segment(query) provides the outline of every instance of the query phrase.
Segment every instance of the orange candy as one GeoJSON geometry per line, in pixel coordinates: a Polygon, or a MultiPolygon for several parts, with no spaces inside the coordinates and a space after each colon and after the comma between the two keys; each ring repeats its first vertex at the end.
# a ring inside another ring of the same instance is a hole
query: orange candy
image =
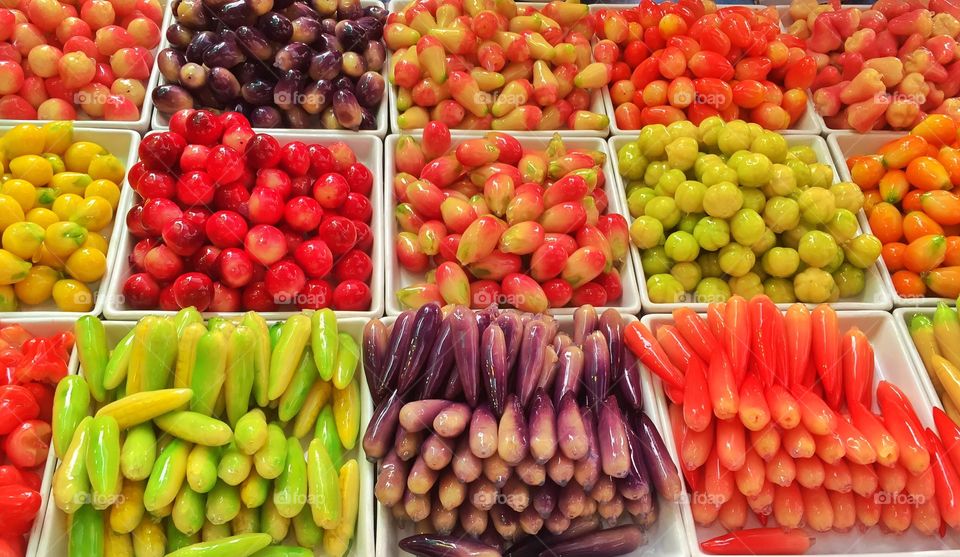
{"type": "Polygon", "coordinates": [[[880,194],[884,201],[895,204],[901,201],[910,189],[910,183],[905,172],[901,170],[890,170],[880,179],[879,186],[880,194]]]}
{"type": "Polygon", "coordinates": [[[877,188],[880,180],[886,171],[881,161],[880,157],[872,156],[860,156],[856,157],[852,157],[847,161],[850,171],[852,180],[859,185],[862,190],[871,190],[877,188]]]}
{"type": "Polygon", "coordinates": [[[960,265],[960,236],[947,236],[947,246],[943,264],[945,266],[956,266],[960,265]]]}
{"type": "Polygon", "coordinates": [[[913,241],[925,235],[938,234],[942,235],[944,231],[942,227],[926,214],[921,211],[911,211],[904,216],[903,223],[903,233],[908,243],[913,241]]]}
{"type": "MultiPolygon", "coordinates": [[[[901,242],[892,242],[884,245],[881,252],[881,256],[888,270],[892,272],[898,271],[904,268],[903,258],[907,247],[907,245],[901,242]]],[[[948,246],[948,254],[949,252],[949,244],[948,246]]]]}
{"type": "Polygon", "coordinates": [[[903,234],[903,218],[897,207],[890,203],[882,202],[873,207],[868,220],[873,233],[883,244],[899,241],[903,234]]]}
{"type": "Polygon", "coordinates": [[[927,153],[928,147],[928,143],[923,137],[916,135],[907,135],[892,141],[880,149],[883,158],[883,162],[886,167],[890,169],[901,169],[906,167],[914,159],[927,153]]]}
{"type": "Polygon", "coordinates": [[[926,286],[921,278],[918,274],[905,270],[895,272],[892,277],[894,287],[898,294],[903,297],[917,297],[924,296],[926,292],[926,286]]]}
{"type": "Polygon", "coordinates": [[[904,197],[901,203],[901,207],[903,212],[919,211],[923,211],[921,197],[925,192],[921,190],[914,189],[909,192],[904,197]]]}
{"type": "Polygon", "coordinates": [[[950,266],[935,269],[927,273],[923,276],[923,281],[930,290],[938,296],[955,299],[960,295],[960,266],[950,266]]]}
{"type": "Polygon", "coordinates": [[[939,190],[925,192],[921,197],[921,206],[923,211],[935,221],[942,225],[953,225],[960,224],[960,197],[951,192],[939,190]]]}
{"type": "Polygon", "coordinates": [[[869,190],[864,192],[864,200],[863,209],[868,216],[872,213],[873,208],[879,203],[883,202],[882,196],[880,194],[879,190],[873,189],[875,190],[869,190]]]}
{"type": "Polygon", "coordinates": [[[921,273],[933,270],[943,262],[946,252],[947,244],[945,236],[935,234],[931,234],[920,237],[914,240],[908,245],[903,258],[904,265],[907,269],[916,273],[921,273]]]}
{"type": "Polygon", "coordinates": [[[942,147],[938,153],[937,159],[946,170],[953,186],[960,186],[960,149],[956,149],[949,147],[942,147]]]}
{"type": "Polygon", "coordinates": [[[953,143],[957,136],[957,125],[951,117],[943,114],[933,114],[928,116],[917,125],[911,132],[914,135],[921,136],[930,143],[938,147],[949,145],[953,143]]]}
{"type": "Polygon", "coordinates": [[[926,191],[950,189],[952,185],[949,175],[943,165],[935,158],[928,156],[920,156],[910,161],[906,170],[906,177],[909,183],[915,187],[926,191]]]}

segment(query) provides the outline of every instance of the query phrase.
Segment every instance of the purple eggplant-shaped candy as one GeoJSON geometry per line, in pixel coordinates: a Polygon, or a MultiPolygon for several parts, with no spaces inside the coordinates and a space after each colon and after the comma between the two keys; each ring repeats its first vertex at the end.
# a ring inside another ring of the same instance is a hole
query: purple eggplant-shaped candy
{"type": "Polygon", "coordinates": [[[623,331],[624,325],[623,320],[619,312],[613,309],[608,309],[601,314],[598,324],[598,329],[604,336],[607,341],[610,365],[611,381],[615,382],[618,381],[622,374],[622,367],[621,367],[623,348],[623,331]]]}
{"type": "Polygon", "coordinates": [[[402,539],[399,543],[400,548],[414,555],[422,557],[501,557],[500,551],[489,545],[461,536],[451,536],[420,534],[402,539]]]}
{"type": "Polygon", "coordinates": [[[558,369],[556,378],[553,398],[555,405],[559,406],[561,400],[564,395],[570,391],[575,398],[579,392],[584,362],[584,357],[582,349],[575,345],[570,345],[565,348],[559,353],[558,360],[558,369]]]}
{"type": "Polygon", "coordinates": [[[566,458],[576,461],[581,459],[588,455],[590,440],[586,431],[586,427],[575,396],[571,391],[561,397],[557,413],[557,439],[560,450],[566,458]]]}
{"type": "Polygon", "coordinates": [[[628,431],[628,439],[630,454],[630,473],[620,481],[622,495],[627,499],[634,499],[638,500],[650,496],[651,488],[648,470],[644,458],[644,453],[640,439],[636,432],[632,431],[628,431]]]}
{"type": "Polygon", "coordinates": [[[402,395],[406,396],[414,385],[417,379],[421,377],[420,372],[428,357],[429,351],[436,336],[440,323],[441,317],[440,306],[436,303],[431,303],[420,307],[416,312],[410,342],[399,373],[398,388],[402,395]]]}
{"type": "Polygon", "coordinates": [[[448,400],[455,400],[460,399],[463,394],[462,384],[459,373],[454,369],[452,369],[448,376],[446,383],[444,385],[442,396],[448,400]]]}
{"type": "Polygon", "coordinates": [[[535,461],[540,464],[546,464],[554,455],[557,448],[556,414],[554,405],[544,389],[538,388],[534,394],[530,409],[528,422],[529,444],[529,450],[535,461]]]}
{"type": "Polygon", "coordinates": [[[498,446],[498,425],[497,420],[490,408],[487,404],[483,404],[474,409],[469,428],[469,444],[471,451],[477,458],[486,459],[496,454],[498,446]]]}
{"type": "Polygon", "coordinates": [[[586,388],[587,404],[591,407],[597,407],[606,397],[609,381],[609,359],[606,341],[601,332],[595,331],[587,336],[583,344],[584,360],[584,366],[583,377],[586,388]]]}
{"type": "Polygon", "coordinates": [[[458,442],[451,465],[451,468],[456,477],[465,485],[475,481],[481,476],[483,467],[482,460],[473,453],[469,440],[464,435],[458,442]]]}
{"type": "Polygon", "coordinates": [[[461,385],[467,402],[472,406],[476,406],[479,399],[479,361],[478,354],[479,332],[475,315],[470,309],[464,306],[457,306],[449,316],[451,323],[454,340],[454,354],[461,385]]]}
{"type": "Polygon", "coordinates": [[[333,98],[332,107],[337,120],[341,126],[348,129],[357,130],[362,122],[362,114],[360,107],[356,98],[352,91],[347,89],[337,89],[334,94],[333,98]]]}
{"type": "Polygon", "coordinates": [[[603,473],[616,478],[626,477],[630,471],[630,453],[627,427],[620,409],[616,396],[610,395],[600,406],[597,433],[599,444],[603,473]]]}
{"type": "Polygon", "coordinates": [[[598,322],[598,316],[594,307],[590,305],[583,305],[576,309],[574,313],[573,336],[573,344],[582,345],[589,334],[596,330],[598,322]]]}
{"type": "Polygon", "coordinates": [[[503,332],[498,325],[492,324],[486,328],[482,335],[480,351],[480,364],[484,387],[493,410],[497,416],[502,416],[506,400],[507,382],[506,352],[503,332]]]}
{"type": "Polygon", "coordinates": [[[592,411],[588,408],[582,408],[581,413],[584,425],[585,433],[588,443],[587,455],[574,463],[574,476],[577,482],[582,486],[585,491],[590,491],[598,480],[601,473],[601,458],[597,433],[597,421],[592,411]]]}
{"type": "Polygon", "coordinates": [[[549,391],[553,386],[558,370],[558,358],[557,353],[552,346],[547,346],[545,349],[542,369],[537,384],[537,388],[549,391]]]}
{"type": "Polygon", "coordinates": [[[424,369],[422,382],[418,394],[419,398],[431,398],[439,395],[448,377],[454,362],[452,327],[449,319],[444,319],[441,323],[432,347],[424,369]]]}
{"type": "Polygon", "coordinates": [[[393,445],[396,430],[398,426],[402,401],[397,391],[393,391],[375,409],[365,432],[363,440],[363,447],[368,459],[372,461],[384,457],[393,445]]]}
{"type": "Polygon", "coordinates": [[[399,414],[399,423],[405,429],[412,432],[424,430],[431,427],[434,420],[441,411],[451,404],[450,400],[440,399],[424,399],[405,403],[402,407],[399,414]]]}
{"type": "Polygon", "coordinates": [[[381,393],[386,393],[396,388],[403,363],[411,342],[414,323],[414,311],[408,311],[401,313],[396,319],[391,330],[386,355],[388,359],[381,365],[383,370],[380,378],[379,389],[381,393]]]}
{"type": "Polygon", "coordinates": [[[581,536],[556,543],[540,553],[540,557],[614,557],[631,553],[645,543],[646,539],[643,533],[638,527],[631,525],[625,525],[603,530],[598,530],[581,536]]]}
{"type": "Polygon", "coordinates": [[[532,319],[525,328],[520,348],[520,354],[516,377],[515,389],[519,396],[519,401],[522,407],[526,408],[538,384],[543,368],[544,355],[546,348],[548,327],[546,323],[538,319],[532,319]]]}
{"type": "Polygon", "coordinates": [[[424,431],[410,431],[401,426],[397,430],[394,445],[394,450],[400,459],[405,461],[410,460],[419,454],[421,445],[425,436],[424,431]]]}
{"type": "Polygon", "coordinates": [[[635,430],[639,438],[647,468],[657,492],[666,499],[670,501],[676,501],[682,493],[682,485],[676,465],[672,459],[662,438],[655,425],[645,413],[637,412],[633,420],[635,430]]]}
{"type": "Polygon", "coordinates": [[[379,390],[382,368],[386,355],[388,338],[387,329],[380,319],[375,318],[368,321],[364,327],[362,335],[362,357],[364,374],[368,388],[375,404],[379,404],[382,394],[379,390]]]}
{"type": "Polygon", "coordinates": [[[561,353],[563,349],[572,344],[572,339],[567,333],[561,332],[555,335],[551,344],[554,350],[557,354],[561,353]]]}
{"type": "Polygon", "coordinates": [[[379,463],[375,488],[375,495],[378,501],[388,507],[395,505],[402,501],[403,495],[406,489],[406,483],[410,464],[400,458],[395,451],[390,451],[379,463]]]}
{"type": "Polygon", "coordinates": [[[534,492],[532,500],[533,506],[542,518],[547,518],[553,511],[556,505],[558,493],[557,485],[551,482],[547,482],[542,486],[538,487],[534,492]]]}
{"type": "Polygon", "coordinates": [[[622,355],[621,365],[623,373],[618,383],[618,387],[625,403],[632,409],[636,411],[641,411],[643,407],[643,403],[640,362],[636,357],[631,350],[623,350],[622,355]]]}
{"type": "MultiPolygon", "coordinates": [[[[548,532],[542,532],[538,535],[528,537],[511,547],[504,555],[508,557],[538,557],[541,552],[558,543],[579,537],[598,530],[601,526],[598,515],[595,513],[588,516],[582,516],[572,520],[567,528],[561,534],[555,534],[548,532]]],[[[556,492],[553,499],[556,503],[556,492]]]]}
{"type": "Polygon", "coordinates": [[[505,410],[499,421],[498,434],[498,455],[508,464],[515,465],[521,462],[528,453],[529,439],[525,417],[518,397],[511,393],[507,398],[505,410]]]}
{"type": "Polygon", "coordinates": [[[456,438],[469,426],[472,416],[472,409],[464,403],[452,403],[436,416],[432,424],[434,432],[443,437],[448,438],[456,438]]]}
{"type": "Polygon", "coordinates": [[[496,322],[503,332],[507,357],[507,364],[508,376],[513,369],[517,360],[523,335],[524,326],[517,311],[509,310],[503,312],[497,317],[496,322]]]}
{"type": "Polygon", "coordinates": [[[508,542],[514,541],[521,533],[519,525],[519,517],[516,511],[504,504],[496,504],[490,511],[490,516],[491,522],[500,538],[508,542]]]}

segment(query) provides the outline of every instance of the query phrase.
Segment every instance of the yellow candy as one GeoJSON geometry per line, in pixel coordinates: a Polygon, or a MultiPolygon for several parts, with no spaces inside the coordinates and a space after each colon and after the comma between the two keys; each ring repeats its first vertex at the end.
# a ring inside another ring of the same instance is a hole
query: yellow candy
{"type": "Polygon", "coordinates": [[[68,194],[83,195],[87,186],[92,183],[92,178],[87,174],[80,172],[61,172],[53,175],[50,185],[55,190],[58,195],[68,194]]]}
{"type": "Polygon", "coordinates": [[[4,285],[0,287],[0,311],[7,312],[17,311],[18,305],[16,294],[12,285],[4,285]]]}
{"type": "Polygon", "coordinates": [[[65,311],[85,312],[92,310],[94,301],[92,293],[86,285],[76,280],[70,279],[63,279],[56,282],[53,287],[52,295],[57,306],[60,310],[65,311]]]}
{"type": "Polygon", "coordinates": [[[36,223],[45,229],[60,220],[56,213],[49,209],[41,207],[35,207],[27,212],[25,216],[26,221],[36,223]]]}
{"type": "Polygon", "coordinates": [[[3,137],[4,150],[8,161],[23,155],[38,155],[44,151],[45,141],[45,135],[43,131],[40,127],[29,124],[20,124],[7,132],[3,137]]]}
{"type": "Polygon", "coordinates": [[[60,279],[60,273],[49,266],[39,265],[34,265],[27,274],[25,278],[13,285],[15,293],[18,299],[25,304],[34,305],[40,304],[46,301],[51,297],[55,283],[60,279]]]}
{"type": "Polygon", "coordinates": [[[80,206],[85,199],[79,195],[73,194],[64,194],[57,197],[53,202],[52,209],[58,216],[62,220],[70,220],[72,216],[76,213],[80,206]]]}
{"type": "Polygon", "coordinates": [[[62,159],[59,155],[52,153],[47,152],[42,154],[41,156],[48,161],[51,165],[54,174],[66,171],[65,165],[62,159]]]}
{"type": "Polygon", "coordinates": [[[11,173],[13,178],[26,180],[35,186],[43,186],[49,183],[53,175],[53,168],[49,161],[40,156],[34,155],[25,155],[12,159],[9,164],[11,173]]]}
{"type": "Polygon", "coordinates": [[[81,204],[77,207],[70,220],[79,224],[89,230],[98,231],[106,227],[111,221],[113,217],[113,207],[107,199],[99,196],[92,196],[83,200],[81,204]]]}
{"type": "Polygon", "coordinates": [[[39,253],[34,262],[35,264],[46,265],[59,271],[63,271],[65,266],[65,259],[55,255],[50,252],[48,247],[44,244],[40,249],[39,253]]]}
{"type": "Polygon", "coordinates": [[[40,188],[36,188],[36,205],[49,209],[58,196],[58,194],[55,189],[48,187],[44,187],[40,188]]]}
{"type": "Polygon", "coordinates": [[[0,249],[0,285],[4,285],[13,284],[25,278],[32,265],[8,251],[4,249],[0,249]]]}
{"type": "Polygon", "coordinates": [[[84,196],[88,198],[94,196],[98,196],[107,200],[114,210],[117,208],[121,194],[119,186],[113,181],[108,179],[96,179],[88,185],[84,191],[84,196]]]}
{"type": "Polygon", "coordinates": [[[24,211],[30,211],[36,203],[37,199],[36,188],[28,181],[21,179],[9,179],[0,186],[0,193],[14,198],[24,211]]]}
{"type": "Polygon", "coordinates": [[[9,226],[13,224],[24,220],[24,210],[14,197],[8,195],[0,194],[0,231],[4,230],[9,226]]]}
{"type": "Polygon", "coordinates": [[[80,141],[74,143],[67,148],[63,158],[68,171],[87,173],[89,169],[90,163],[95,156],[109,154],[105,149],[96,143],[85,141],[80,141]]]}
{"type": "Polygon", "coordinates": [[[43,244],[52,255],[65,261],[67,257],[75,251],[85,242],[87,235],[87,230],[77,223],[68,221],[60,221],[52,225],[46,229],[46,236],[43,244]]]}
{"type": "Polygon", "coordinates": [[[86,283],[97,281],[104,275],[106,268],[106,259],[104,254],[96,249],[88,247],[82,247],[70,255],[66,262],[66,270],[69,275],[76,279],[86,283]]]}
{"type": "Polygon", "coordinates": [[[73,142],[73,121],[57,121],[48,123],[43,126],[44,138],[44,151],[58,155],[62,155],[73,142]]]}
{"type": "Polygon", "coordinates": [[[105,254],[108,249],[108,241],[101,234],[94,232],[89,232],[87,238],[81,246],[81,248],[93,248],[105,254]]]}
{"type": "Polygon", "coordinates": [[[43,243],[45,235],[45,231],[43,227],[35,223],[24,221],[15,223],[6,228],[2,235],[2,247],[21,258],[30,261],[40,248],[43,243]]]}
{"type": "Polygon", "coordinates": [[[125,175],[125,169],[122,162],[115,156],[111,154],[95,156],[89,166],[88,172],[94,180],[101,179],[105,179],[117,183],[121,182],[125,175]]]}

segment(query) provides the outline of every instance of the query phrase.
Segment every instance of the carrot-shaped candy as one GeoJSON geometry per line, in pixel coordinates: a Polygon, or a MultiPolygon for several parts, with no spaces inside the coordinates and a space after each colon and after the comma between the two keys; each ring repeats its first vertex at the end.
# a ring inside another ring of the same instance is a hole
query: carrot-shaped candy
{"type": "Polygon", "coordinates": [[[818,532],[827,532],[832,529],[834,518],[832,505],[827,494],[827,490],[823,487],[810,489],[802,488],[801,491],[804,507],[804,518],[807,526],[818,532]]]}
{"type": "Polygon", "coordinates": [[[763,460],[768,461],[779,451],[781,444],[781,437],[779,432],[774,424],[770,423],[762,430],[750,433],[750,444],[763,460]]]}
{"type": "Polygon", "coordinates": [[[705,465],[704,490],[714,504],[721,505],[730,499],[734,490],[736,489],[734,473],[723,467],[716,450],[713,450],[709,456],[705,465]]]}
{"type": "Polygon", "coordinates": [[[811,347],[812,330],[811,313],[804,304],[796,303],[787,310],[784,317],[784,335],[786,343],[786,359],[789,370],[789,385],[798,384],[802,381],[808,365],[811,347]]]}
{"type": "Polygon", "coordinates": [[[941,526],[941,515],[935,498],[932,497],[920,500],[915,504],[912,513],[912,525],[922,534],[928,536],[934,535],[938,531],[941,526]]]}
{"type": "Polygon", "coordinates": [[[782,448],[767,462],[766,473],[766,477],[768,481],[776,485],[783,486],[790,485],[796,477],[796,467],[791,457],[782,448]]]}
{"type": "Polygon", "coordinates": [[[831,408],[838,408],[842,395],[841,386],[842,382],[838,320],[836,313],[831,307],[822,303],[811,312],[812,350],[812,356],[817,375],[822,383],[825,393],[826,401],[831,408]]]}
{"type": "Polygon", "coordinates": [[[705,369],[698,359],[691,361],[686,370],[683,403],[683,419],[689,429],[698,432],[704,431],[710,424],[713,419],[713,409],[705,369]]]}
{"type": "Polygon", "coordinates": [[[742,528],[745,524],[747,519],[748,507],[746,499],[743,494],[735,490],[730,500],[721,507],[718,518],[721,526],[728,530],[736,530],[742,528]]]}
{"type": "Polygon", "coordinates": [[[840,437],[844,444],[846,457],[852,462],[859,464],[871,464],[877,460],[877,454],[864,435],[851,424],[849,417],[839,416],[837,422],[836,432],[840,437]]]}
{"type": "Polygon", "coordinates": [[[911,503],[896,501],[882,505],[881,512],[881,521],[888,531],[895,533],[901,533],[906,531],[910,526],[912,522],[912,508],[911,503]]]}
{"type": "Polygon", "coordinates": [[[891,467],[879,466],[875,468],[878,478],[878,484],[881,491],[888,494],[896,493],[900,493],[906,488],[907,478],[909,474],[902,465],[898,464],[891,467]]]}
{"type": "Polygon", "coordinates": [[[912,474],[908,475],[905,488],[906,492],[918,499],[933,499],[935,492],[935,476],[932,467],[920,474],[916,475],[912,474]]]}
{"type": "Polygon", "coordinates": [[[705,321],[688,307],[683,307],[673,311],[673,316],[677,329],[687,342],[704,361],[709,361],[712,356],[720,347],[705,321]]]}
{"type": "Polygon", "coordinates": [[[872,496],[878,488],[879,482],[878,477],[873,465],[863,465],[850,462],[849,466],[851,477],[851,487],[853,492],[862,496],[872,496]]]}
{"type": "Polygon", "coordinates": [[[743,466],[735,472],[735,481],[739,492],[748,497],[753,497],[760,494],[765,482],[765,464],[763,460],[754,450],[750,449],[746,453],[743,466]]]}
{"type": "Polygon", "coordinates": [[[712,302],[708,304],[707,315],[707,322],[710,329],[716,339],[725,339],[725,313],[726,303],[722,302],[712,302]]]}
{"type": "Polygon", "coordinates": [[[721,555],[756,554],[786,554],[797,555],[806,553],[812,543],[812,539],[801,530],[785,530],[781,528],[757,528],[731,532],[706,541],[701,543],[701,548],[705,553],[721,555]]]}
{"type": "Polygon", "coordinates": [[[717,337],[724,340],[723,344],[729,357],[736,376],[742,379],[746,374],[750,358],[751,342],[751,319],[747,301],[742,297],[737,295],[732,297],[727,301],[721,324],[723,332],[723,336],[717,337]]]}
{"type": "Polygon", "coordinates": [[[763,486],[758,494],[754,496],[747,496],[747,502],[753,512],[759,516],[769,516],[773,510],[773,505],[775,501],[776,487],[772,483],[764,481],[763,486]]]}
{"type": "Polygon", "coordinates": [[[886,382],[882,382],[877,394],[884,420],[884,424],[897,443],[900,450],[900,461],[910,473],[919,474],[923,472],[930,466],[930,456],[924,439],[923,430],[918,428],[918,421],[911,407],[907,408],[904,404],[905,400],[897,398],[887,393],[893,393],[893,389],[882,389],[886,382]]]}
{"type": "Polygon", "coordinates": [[[852,490],[852,475],[846,460],[841,459],[836,462],[824,464],[824,487],[829,490],[834,491],[848,492],[852,490]]]}
{"type": "MultiPolygon", "coordinates": [[[[915,429],[923,431],[924,427],[921,423],[917,414],[912,404],[907,396],[899,387],[888,381],[879,381],[877,388],[877,394],[878,404],[882,410],[885,403],[897,405],[906,415],[915,429]]],[[[869,404],[864,403],[868,408],[869,404]]]]}
{"type": "Polygon", "coordinates": [[[707,380],[714,413],[718,419],[728,419],[737,416],[739,408],[739,395],[736,383],[730,363],[725,353],[718,351],[713,354],[710,363],[707,380]]]}
{"type": "Polygon", "coordinates": [[[874,369],[874,352],[869,340],[860,329],[854,327],[844,333],[841,339],[841,355],[844,392],[846,401],[856,400],[869,407],[872,403],[872,392],[874,369]]]}
{"type": "Polygon", "coordinates": [[[719,420],[716,427],[716,443],[718,456],[722,465],[728,470],[732,471],[736,471],[743,467],[745,460],[745,435],[744,428],[738,419],[733,418],[726,420],[719,420]]]}
{"type": "Polygon", "coordinates": [[[865,528],[870,528],[879,523],[881,511],[881,506],[874,495],[872,494],[868,496],[855,495],[855,508],[858,522],[865,528]]]}
{"type": "Polygon", "coordinates": [[[778,373],[778,357],[776,351],[777,344],[776,339],[778,321],[782,319],[780,312],[769,297],[762,295],[757,295],[748,302],[750,319],[753,333],[751,343],[751,348],[753,356],[753,366],[757,371],[763,384],[767,386],[773,384],[778,373]]]}
{"type": "Polygon", "coordinates": [[[635,320],[627,325],[624,331],[624,340],[627,346],[642,363],[665,382],[669,386],[679,389],[683,388],[683,374],[672,364],[652,333],[646,326],[635,320]]]}
{"type": "Polygon", "coordinates": [[[711,422],[709,426],[702,432],[697,432],[687,428],[681,441],[680,458],[683,468],[691,470],[697,469],[706,462],[714,445],[715,439],[715,431],[714,422],[711,422]]]}
{"type": "Polygon", "coordinates": [[[828,491],[828,495],[833,509],[833,529],[840,532],[844,532],[848,531],[855,525],[856,521],[855,495],[851,492],[842,492],[828,491]]]}
{"type": "Polygon", "coordinates": [[[881,420],[860,403],[854,403],[849,406],[851,421],[854,427],[861,432],[876,452],[877,463],[888,467],[898,463],[900,452],[898,444],[881,420]]]}
{"type": "Polygon", "coordinates": [[[797,482],[786,486],[775,486],[775,494],[772,504],[774,517],[778,524],[785,528],[798,528],[802,523],[804,512],[804,504],[801,492],[801,488],[797,482]]]}
{"type": "Polygon", "coordinates": [[[703,491],[692,493],[691,510],[695,523],[702,526],[709,526],[713,524],[718,517],[721,506],[717,505],[712,502],[712,497],[703,491]]]}
{"type": "Polygon", "coordinates": [[[764,389],[756,375],[751,374],[746,376],[741,384],[739,393],[740,397],[740,402],[738,411],[741,423],[750,431],[758,431],[764,428],[771,420],[771,412],[764,394],[764,389]]]}
{"type": "Polygon", "coordinates": [[[816,448],[816,455],[826,464],[834,463],[842,459],[845,455],[845,447],[839,435],[835,433],[825,435],[819,435],[815,436],[816,448]]]}
{"type": "Polygon", "coordinates": [[[664,351],[667,355],[671,363],[679,369],[687,369],[691,362],[696,361],[705,366],[705,364],[682,337],[676,327],[672,325],[666,325],[658,328],[656,335],[657,340],[664,351]]]}
{"type": "Polygon", "coordinates": [[[802,423],[813,435],[827,435],[835,432],[837,425],[837,415],[826,402],[810,389],[806,388],[796,388],[793,393],[797,399],[802,423]]]}
{"type": "Polygon", "coordinates": [[[941,408],[933,407],[933,418],[938,431],[946,454],[956,470],[960,471],[960,428],[941,408]]]}
{"type": "Polygon", "coordinates": [[[825,470],[822,461],[814,455],[808,458],[801,458],[795,459],[795,463],[797,471],[796,481],[803,487],[808,488],[814,488],[823,485],[825,477],[825,470]]]}
{"type": "Polygon", "coordinates": [[[927,428],[925,432],[926,439],[930,448],[932,460],[931,467],[934,475],[936,498],[941,517],[946,524],[952,528],[960,528],[960,477],[951,459],[947,456],[946,451],[941,441],[931,429],[927,428]]]}
{"type": "Polygon", "coordinates": [[[770,410],[772,419],[783,429],[791,429],[796,427],[801,421],[801,417],[799,404],[794,396],[784,387],[777,384],[769,386],[766,390],[765,397],[770,410]]]}
{"type": "Polygon", "coordinates": [[[798,427],[783,431],[782,445],[791,457],[796,458],[806,458],[814,455],[816,447],[815,440],[808,430],[799,424],[798,427]]]}

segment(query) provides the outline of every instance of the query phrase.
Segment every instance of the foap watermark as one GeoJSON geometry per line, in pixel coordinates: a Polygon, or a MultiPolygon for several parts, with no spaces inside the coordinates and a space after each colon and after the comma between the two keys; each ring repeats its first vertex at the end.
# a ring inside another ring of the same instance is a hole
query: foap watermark
{"type": "Polygon", "coordinates": [[[480,491],[472,495],[470,499],[472,504],[476,507],[481,509],[490,508],[496,505],[504,505],[513,508],[519,504],[529,504],[529,495],[519,495],[507,494],[500,492],[490,492],[480,491]]]}
{"type": "Polygon", "coordinates": [[[671,104],[675,106],[689,106],[694,104],[712,107],[720,107],[729,104],[730,97],[726,94],[720,93],[706,93],[698,91],[678,91],[670,96],[671,104]]]}
{"type": "Polygon", "coordinates": [[[926,497],[922,495],[911,494],[903,492],[892,493],[885,491],[876,491],[873,497],[875,503],[879,505],[904,504],[914,506],[926,503],[926,497]]]}
{"type": "Polygon", "coordinates": [[[925,104],[927,100],[926,94],[919,92],[909,93],[899,92],[895,92],[889,93],[879,93],[874,96],[874,102],[879,103],[891,104],[897,102],[901,103],[906,102],[915,104],[921,106],[925,104]]]}
{"type": "Polygon", "coordinates": [[[696,492],[692,493],[682,492],[679,501],[684,504],[695,505],[699,505],[719,507],[726,503],[726,498],[720,495],[712,494],[704,492],[696,492]]]}
{"type": "Polygon", "coordinates": [[[78,505],[85,505],[89,504],[98,509],[108,508],[112,505],[120,505],[124,503],[126,499],[124,493],[112,494],[103,494],[91,492],[78,492],[71,499],[71,503],[78,505]]]}
{"type": "Polygon", "coordinates": [[[527,298],[522,294],[505,294],[499,291],[495,291],[480,289],[473,293],[472,297],[474,304],[478,307],[486,307],[490,305],[496,305],[500,306],[505,305],[513,307],[521,307],[527,298]]]}

